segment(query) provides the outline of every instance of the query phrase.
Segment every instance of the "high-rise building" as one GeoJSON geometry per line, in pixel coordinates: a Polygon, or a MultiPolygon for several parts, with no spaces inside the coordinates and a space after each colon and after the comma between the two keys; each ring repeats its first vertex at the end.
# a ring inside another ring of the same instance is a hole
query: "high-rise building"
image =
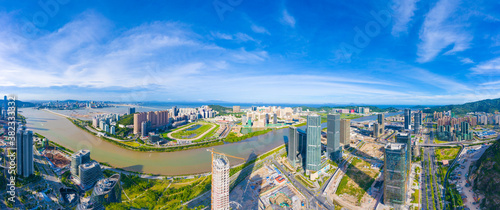
{"type": "Polygon", "coordinates": [[[408,167],[406,157],[407,148],[406,144],[394,143],[390,143],[385,146],[384,171],[384,184],[383,188],[384,194],[384,203],[387,205],[393,206],[397,208],[402,206],[405,204],[406,198],[407,169],[408,167]]]}
{"type": "Polygon", "coordinates": [[[273,124],[277,124],[277,115],[275,112],[273,115],[273,124]]]}
{"type": "Polygon", "coordinates": [[[307,138],[306,163],[306,170],[314,171],[318,171],[321,166],[321,116],[317,115],[308,115],[307,118],[307,128],[306,132],[307,138]]]}
{"type": "Polygon", "coordinates": [[[3,106],[2,114],[4,119],[7,119],[8,105],[7,97],[8,96],[4,95],[3,106]]]}
{"type": "Polygon", "coordinates": [[[172,113],[174,117],[177,117],[179,112],[179,108],[178,110],[177,106],[173,106],[172,109],[172,113]]]}
{"type": "Polygon", "coordinates": [[[99,127],[99,118],[95,117],[92,119],[92,126],[95,128],[99,127]]]}
{"type": "Polygon", "coordinates": [[[422,113],[420,112],[416,112],[414,115],[414,131],[415,133],[419,133],[421,129],[422,121],[422,113]]]}
{"type": "MultiPolygon", "coordinates": [[[[385,118],[383,113],[381,113],[377,115],[377,121],[380,126],[379,126],[382,130],[383,131],[385,128],[385,118]]],[[[382,133],[383,133],[383,132],[379,132],[382,133]]]]}
{"type": "Polygon", "coordinates": [[[380,137],[380,132],[381,128],[379,127],[381,127],[379,123],[374,123],[373,126],[373,137],[376,138],[380,137]]]}
{"type": "Polygon", "coordinates": [[[411,119],[411,110],[409,109],[404,109],[404,129],[410,130],[408,129],[410,129],[411,119]]]}
{"type": "Polygon", "coordinates": [[[465,122],[461,122],[461,130],[462,140],[472,140],[472,135],[470,131],[470,127],[469,123],[464,121],[465,122]]]}
{"type": "Polygon", "coordinates": [[[327,154],[329,159],[334,161],[338,160],[341,156],[340,137],[340,115],[336,114],[328,114],[327,117],[327,154]]]}
{"type": "Polygon", "coordinates": [[[265,125],[269,124],[269,115],[267,112],[265,115],[265,125]]]}
{"type": "Polygon", "coordinates": [[[142,121],[141,128],[141,136],[143,137],[147,136],[149,131],[150,125],[151,124],[150,121],[144,121],[143,123],[142,121]]]}
{"type": "Polygon", "coordinates": [[[120,174],[115,174],[111,176],[111,177],[99,180],[95,185],[89,200],[81,203],[77,206],[77,210],[88,210],[105,209],[104,205],[111,203],[121,203],[121,193],[120,174]]]}
{"type": "Polygon", "coordinates": [[[242,125],[247,125],[248,121],[248,119],[246,115],[244,115],[241,117],[241,121],[242,125]]]}
{"type": "Polygon", "coordinates": [[[229,192],[230,182],[229,173],[230,169],[229,162],[226,156],[218,154],[213,154],[212,171],[212,189],[211,194],[212,198],[212,209],[230,210],[229,201],[229,192]]]}
{"type": "Polygon", "coordinates": [[[407,133],[398,133],[396,136],[396,143],[402,143],[406,144],[407,148],[408,148],[407,159],[409,161],[410,161],[412,157],[411,150],[410,148],[412,144],[411,143],[411,134],[407,133]]]}
{"type": "Polygon", "coordinates": [[[307,137],[306,132],[302,130],[292,126],[293,127],[289,127],[288,149],[288,160],[292,167],[297,167],[297,162],[298,164],[302,165],[305,155],[304,150],[307,137]]]}
{"type": "Polygon", "coordinates": [[[240,112],[240,108],[242,107],[239,106],[233,106],[233,113],[239,113],[240,112]]]}
{"type": "Polygon", "coordinates": [[[135,112],[135,107],[129,107],[129,108],[128,114],[131,115],[129,114],[134,114],[135,112]]]}
{"type": "Polygon", "coordinates": [[[165,126],[169,124],[169,113],[166,109],[165,111],[155,111],[136,113],[134,115],[134,134],[141,133],[142,131],[142,122],[146,121],[150,121],[150,128],[160,128],[165,126]]]}
{"type": "Polygon", "coordinates": [[[92,160],[90,162],[82,164],[79,167],[79,175],[80,183],[83,189],[87,189],[93,186],[99,179],[103,177],[103,176],[100,165],[98,162],[92,160]]]}
{"type": "Polygon", "coordinates": [[[72,155],[71,158],[70,171],[73,176],[78,177],[79,175],[79,167],[82,163],[83,164],[90,162],[90,151],[88,150],[80,150],[72,155]]]}
{"type": "Polygon", "coordinates": [[[110,132],[112,135],[116,135],[116,131],[115,126],[111,126],[110,131],[110,132]]]}
{"type": "Polygon", "coordinates": [[[289,127],[288,146],[287,157],[289,162],[292,167],[296,167],[297,159],[298,145],[299,141],[297,128],[292,126],[290,127],[289,127]]]}
{"type": "Polygon", "coordinates": [[[340,143],[346,145],[350,144],[350,119],[341,119],[340,122],[340,143]]]}
{"type": "Polygon", "coordinates": [[[33,131],[29,130],[20,129],[17,133],[16,139],[17,167],[17,174],[24,177],[28,177],[34,173],[33,157],[33,131]]]}

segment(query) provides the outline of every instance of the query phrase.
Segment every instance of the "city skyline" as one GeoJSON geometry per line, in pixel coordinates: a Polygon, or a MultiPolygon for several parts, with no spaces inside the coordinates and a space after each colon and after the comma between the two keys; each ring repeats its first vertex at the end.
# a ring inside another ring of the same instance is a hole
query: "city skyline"
{"type": "Polygon", "coordinates": [[[101,2],[50,1],[46,4],[31,2],[5,2],[0,8],[0,22],[5,27],[0,36],[0,65],[3,69],[0,81],[4,93],[15,93],[27,100],[56,99],[72,98],[82,100],[88,99],[122,101],[201,101],[216,100],[251,103],[314,103],[423,104],[457,104],[489,98],[500,98],[499,55],[500,45],[498,5],[492,2],[461,2],[452,0],[418,1],[369,2],[355,7],[344,3],[260,2],[237,1],[231,5],[219,0],[212,2],[152,2],[139,5],[115,1],[101,2]],[[383,14],[392,14],[390,21],[384,22],[383,14]]]}

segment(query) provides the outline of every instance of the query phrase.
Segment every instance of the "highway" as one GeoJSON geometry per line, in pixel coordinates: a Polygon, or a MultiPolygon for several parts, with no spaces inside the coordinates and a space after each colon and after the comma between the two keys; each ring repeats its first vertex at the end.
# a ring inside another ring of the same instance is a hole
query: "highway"
{"type": "MultiPolygon", "coordinates": [[[[438,195],[439,188],[438,182],[437,169],[435,155],[434,147],[423,147],[423,159],[421,163],[423,171],[422,174],[422,181],[425,182],[421,185],[423,194],[422,199],[426,199],[422,201],[422,206],[427,207],[427,205],[429,209],[436,209],[440,210],[441,208],[439,204],[440,199],[438,195]],[[432,174],[433,178],[432,183],[430,178],[432,174]],[[434,200],[432,197],[432,193],[434,193],[434,200]],[[430,169],[429,167],[430,164],[430,169]]],[[[433,141],[427,134],[423,137],[425,138],[424,143],[431,145],[433,141]]]]}

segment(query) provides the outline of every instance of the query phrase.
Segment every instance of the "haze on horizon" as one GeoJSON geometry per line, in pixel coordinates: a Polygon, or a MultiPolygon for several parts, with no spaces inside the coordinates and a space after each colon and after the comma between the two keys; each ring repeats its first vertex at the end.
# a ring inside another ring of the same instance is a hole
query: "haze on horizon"
{"type": "Polygon", "coordinates": [[[172,1],[125,2],[121,1],[64,1],[48,0],[49,4],[40,4],[36,1],[25,2],[7,1],[0,4],[0,94],[17,94],[20,100],[62,100],[66,99],[124,101],[186,101],[199,102],[215,100],[242,103],[339,104],[374,104],[415,105],[458,104],[490,98],[500,98],[500,4],[494,1],[424,0],[394,0],[388,4],[384,1],[335,2],[331,1],[304,2],[294,1],[172,1]]]}

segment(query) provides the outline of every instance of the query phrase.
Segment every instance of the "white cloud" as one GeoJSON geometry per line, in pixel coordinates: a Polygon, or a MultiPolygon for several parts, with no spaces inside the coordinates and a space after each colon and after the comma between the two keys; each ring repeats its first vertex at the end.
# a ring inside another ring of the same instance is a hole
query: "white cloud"
{"type": "Polygon", "coordinates": [[[462,58],[460,61],[464,64],[471,64],[475,62],[471,59],[469,58],[462,58]]]}
{"type": "Polygon", "coordinates": [[[233,60],[234,62],[241,63],[254,63],[264,61],[269,57],[267,52],[265,51],[253,51],[251,52],[247,51],[243,48],[242,48],[236,53],[232,54],[233,60]]]}
{"type": "MultiPolygon", "coordinates": [[[[194,33],[180,23],[158,22],[149,23],[115,34],[111,33],[112,27],[108,20],[101,16],[93,13],[85,13],[59,29],[32,39],[18,38],[16,28],[6,26],[0,33],[0,65],[2,69],[2,76],[0,80],[0,86],[35,87],[73,86],[99,88],[119,87],[126,88],[148,87],[152,85],[158,85],[164,87],[170,87],[187,82],[192,75],[201,76],[224,69],[228,69],[232,63],[257,63],[268,58],[267,52],[261,50],[249,51],[242,49],[225,49],[203,40],[203,36],[194,33]]],[[[237,33],[231,37],[241,41],[256,41],[251,37],[242,33],[237,33]]]]}
{"type": "Polygon", "coordinates": [[[256,33],[266,34],[270,35],[270,33],[266,28],[253,24],[251,26],[252,31],[254,31],[256,33]]]}
{"type": "Polygon", "coordinates": [[[282,16],[281,20],[282,20],[283,23],[293,28],[295,27],[295,22],[296,24],[295,18],[289,14],[287,10],[284,10],[282,16]]]}
{"type": "Polygon", "coordinates": [[[500,74],[500,57],[498,57],[488,61],[482,62],[476,66],[471,69],[473,74],[484,74],[489,75],[500,74]]]}
{"type": "Polygon", "coordinates": [[[393,9],[394,17],[394,24],[392,30],[392,35],[395,36],[399,36],[400,33],[407,33],[408,27],[416,9],[416,3],[420,0],[395,0],[393,1],[394,5],[393,9]]]}
{"type": "Polygon", "coordinates": [[[458,5],[460,4],[460,0],[439,0],[436,4],[429,12],[426,17],[421,29],[420,34],[421,43],[419,44],[417,53],[418,57],[417,62],[428,62],[432,60],[443,51],[442,50],[449,46],[453,46],[453,48],[443,54],[447,55],[466,50],[470,47],[470,42],[473,37],[464,30],[465,25],[464,20],[457,18],[464,14],[458,14],[456,13],[458,5]]]}
{"type": "Polygon", "coordinates": [[[220,39],[229,40],[233,40],[241,42],[245,42],[250,41],[259,42],[247,34],[239,32],[235,34],[234,35],[217,32],[211,32],[212,36],[212,37],[220,39]]]}
{"type": "Polygon", "coordinates": [[[233,38],[233,36],[229,34],[226,34],[218,32],[211,32],[212,36],[219,39],[232,40],[233,38]]]}

